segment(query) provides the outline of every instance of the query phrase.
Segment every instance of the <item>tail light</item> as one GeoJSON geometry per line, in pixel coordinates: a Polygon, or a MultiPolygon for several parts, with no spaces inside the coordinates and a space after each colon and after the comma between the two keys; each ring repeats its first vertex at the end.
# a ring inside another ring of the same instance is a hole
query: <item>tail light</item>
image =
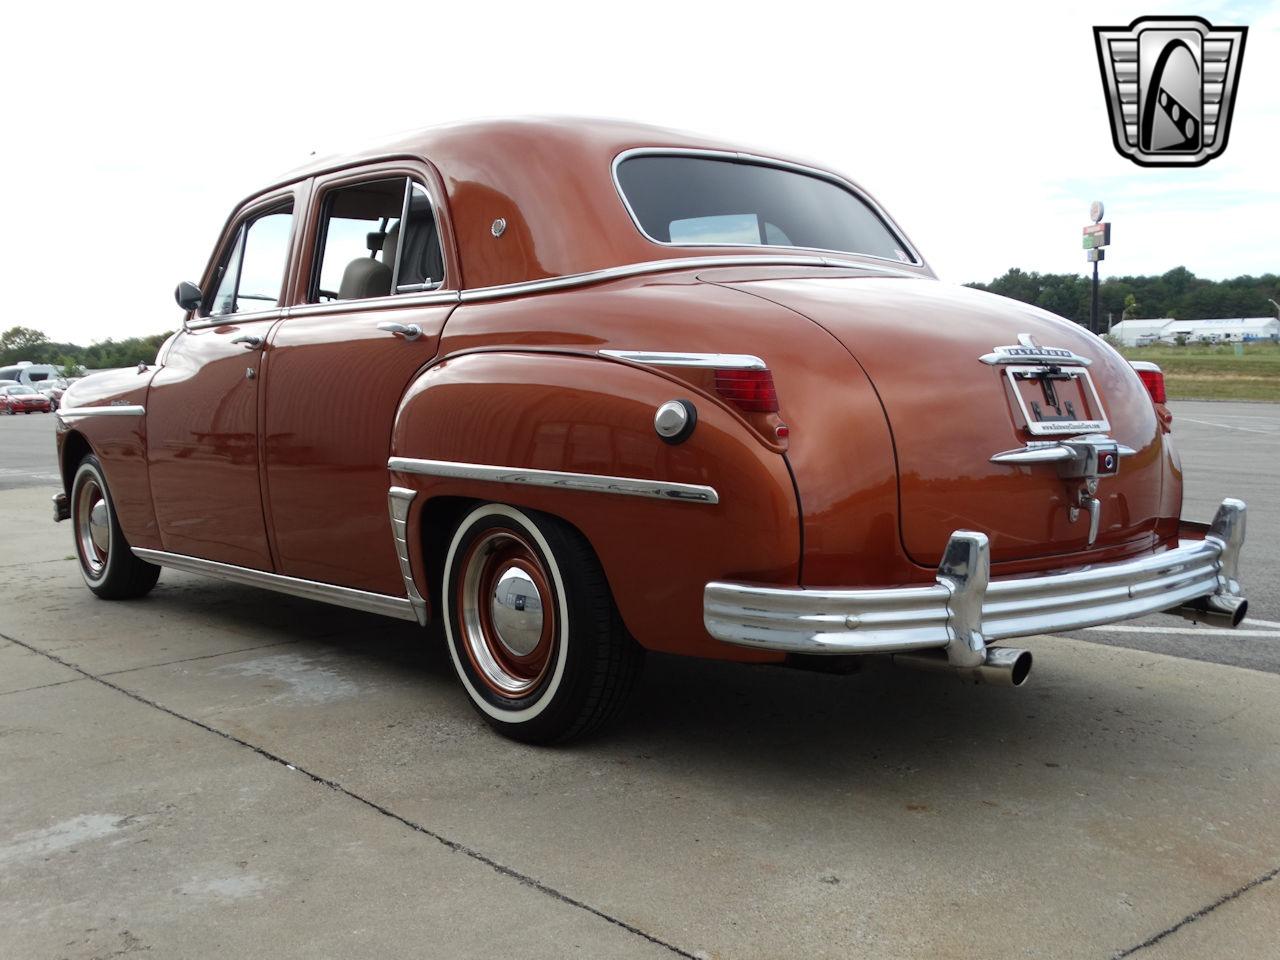
{"type": "Polygon", "coordinates": [[[1153,403],[1160,404],[1166,404],[1167,398],[1163,372],[1155,363],[1140,361],[1132,364],[1150,395],[1153,403]]]}
{"type": "Polygon", "coordinates": [[[714,379],[715,390],[723,397],[744,412],[753,413],[776,413],[779,409],[778,399],[771,371],[767,369],[716,369],[714,379]]]}

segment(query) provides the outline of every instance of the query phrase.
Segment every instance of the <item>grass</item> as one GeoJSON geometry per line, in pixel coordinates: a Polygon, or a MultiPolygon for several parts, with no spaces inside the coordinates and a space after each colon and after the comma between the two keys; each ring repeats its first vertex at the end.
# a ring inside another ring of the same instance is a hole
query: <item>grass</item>
{"type": "Polygon", "coordinates": [[[1120,350],[1128,360],[1146,360],[1158,364],[1165,373],[1166,389],[1170,399],[1207,399],[1280,401],[1280,343],[1267,342],[1239,344],[1189,344],[1182,346],[1161,344],[1142,347],[1127,347],[1120,350]]]}

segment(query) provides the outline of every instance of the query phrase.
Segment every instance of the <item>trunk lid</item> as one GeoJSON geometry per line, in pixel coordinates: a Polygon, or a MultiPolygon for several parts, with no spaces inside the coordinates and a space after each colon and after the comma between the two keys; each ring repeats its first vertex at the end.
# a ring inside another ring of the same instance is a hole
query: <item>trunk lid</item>
{"type": "MultiPolygon", "coordinates": [[[[849,351],[871,379],[890,425],[898,468],[900,536],[908,556],[919,565],[936,566],[952,532],[964,528],[989,534],[993,561],[1018,561],[1129,546],[1136,550],[1154,545],[1161,504],[1163,442],[1150,399],[1136,374],[1113,349],[1075,324],[1033,306],[929,279],[817,275],[755,280],[746,274],[735,278],[717,276],[716,281],[781,304],[821,325],[849,351]],[[994,454],[1080,434],[1104,433],[1135,452],[1120,459],[1117,475],[1100,478],[1094,495],[1101,503],[1098,538],[1090,545],[1088,510],[1071,515],[1085,481],[1065,478],[1056,463],[1013,464],[991,462],[994,454]],[[1018,348],[1027,342],[1071,352],[1090,361],[1087,366],[1061,365],[1046,379],[1045,366],[983,362],[1001,347],[1018,348]]],[[[841,443],[840,436],[823,435],[818,442],[841,443]]]]}

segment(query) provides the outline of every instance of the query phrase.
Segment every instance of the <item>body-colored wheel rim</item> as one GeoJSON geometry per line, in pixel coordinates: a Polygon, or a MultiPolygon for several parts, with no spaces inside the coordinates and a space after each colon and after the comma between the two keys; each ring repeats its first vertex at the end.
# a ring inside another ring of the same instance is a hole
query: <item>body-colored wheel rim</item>
{"type": "Polygon", "coordinates": [[[77,492],[75,512],[76,537],[81,560],[91,575],[95,577],[101,575],[108,559],[110,547],[110,523],[109,510],[104,492],[96,478],[90,476],[80,486],[77,492]]]}
{"type": "Polygon", "coordinates": [[[494,692],[505,698],[522,698],[538,687],[554,660],[558,636],[557,607],[550,577],[535,547],[519,533],[505,528],[486,531],[466,550],[456,588],[462,644],[479,678],[494,692]]]}

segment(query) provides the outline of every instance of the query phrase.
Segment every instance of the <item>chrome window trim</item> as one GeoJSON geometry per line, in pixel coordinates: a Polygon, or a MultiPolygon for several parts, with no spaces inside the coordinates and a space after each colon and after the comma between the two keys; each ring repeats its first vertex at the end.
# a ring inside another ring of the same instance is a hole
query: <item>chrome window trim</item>
{"type": "Polygon", "coordinates": [[[290,308],[278,307],[269,310],[234,313],[205,317],[200,320],[188,322],[185,326],[186,330],[208,329],[223,326],[235,326],[252,322],[271,321],[284,318],[288,316],[290,308]]]}
{"type": "Polygon", "coordinates": [[[300,597],[400,619],[413,621],[419,619],[410,600],[346,587],[282,575],[184,555],[137,547],[133,547],[132,552],[141,559],[162,566],[300,597]]]}
{"type": "Polygon", "coordinates": [[[903,251],[912,257],[908,265],[899,260],[851,251],[788,245],[778,245],[774,249],[791,249],[846,256],[851,255],[902,266],[925,267],[923,258],[884,209],[854,183],[833,172],[796,163],[747,153],[709,149],[647,146],[631,148],[620,153],[614,158],[611,169],[614,186],[624,206],[638,231],[649,241],[662,247],[744,247],[752,244],[712,243],[680,243],[655,239],[645,230],[621,186],[618,176],[619,166],[626,160],[641,156],[669,156],[702,158],[770,167],[822,179],[850,193],[870,209],[893,237],[901,243],[903,251]]]}
{"type": "Polygon", "coordinates": [[[355,311],[388,309],[446,304],[454,304],[459,302],[459,293],[456,289],[446,291],[425,292],[421,294],[396,294],[378,297],[316,303],[300,304],[289,308],[288,318],[322,315],[332,313],[349,313],[355,311]]]}
{"type": "Polygon", "coordinates": [[[140,405],[108,405],[100,406],[62,407],[55,411],[55,416],[62,421],[90,416],[145,416],[145,408],[140,405]]]}
{"type": "Polygon", "coordinates": [[[750,370],[767,370],[766,362],[757,356],[741,354],[618,350],[606,349],[597,351],[600,356],[644,365],[678,367],[687,367],[750,370]]]}
{"type": "Polygon", "coordinates": [[[929,275],[899,268],[905,265],[891,261],[882,261],[887,266],[813,255],[796,255],[745,254],[736,256],[712,256],[673,258],[645,261],[581,273],[461,290],[460,302],[482,301],[557,290],[650,274],[692,269],[707,269],[742,266],[807,266],[859,270],[875,273],[890,272],[904,277],[921,278],[929,275]]]}
{"type": "Polygon", "coordinates": [[[398,457],[390,457],[387,467],[394,472],[458,479],[566,489],[578,491],[614,494],[672,501],[711,504],[719,503],[718,494],[714,487],[656,480],[459,462],[398,457]]]}

